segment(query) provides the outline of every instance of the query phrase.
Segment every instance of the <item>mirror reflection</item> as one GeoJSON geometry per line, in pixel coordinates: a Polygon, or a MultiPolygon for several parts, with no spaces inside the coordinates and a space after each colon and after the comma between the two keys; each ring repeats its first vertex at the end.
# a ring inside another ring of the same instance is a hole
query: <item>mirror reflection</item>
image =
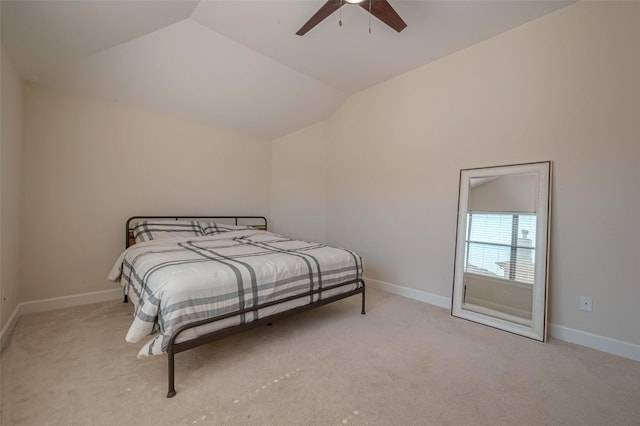
{"type": "Polygon", "coordinates": [[[544,340],[546,297],[546,288],[548,193],[550,163],[543,163],[461,171],[460,194],[452,314],[513,332],[544,340]]]}
{"type": "Polygon", "coordinates": [[[496,176],[470,179],[465,244],[464,279],[465,288],[463,305],[464,309],[508,319],[530,325],[532,317],[534,270],[535,235],[536,225],[535,205],[536,177],[531,174],[496,176]]]}

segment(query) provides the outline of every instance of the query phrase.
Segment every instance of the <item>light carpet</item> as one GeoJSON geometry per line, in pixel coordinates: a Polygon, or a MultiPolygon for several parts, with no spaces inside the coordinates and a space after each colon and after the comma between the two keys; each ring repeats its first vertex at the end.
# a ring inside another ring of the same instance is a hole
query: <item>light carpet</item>
{"type": "Polygon", "coordinates": [[[1,416],[3,425],[354,425],[640,425],[640,363],[556,340],[544,344],[452,317],[447,310],[374,290],[367,290],[367,316],[360,315],[358,296],[277,322],[271,327],[261,327],[176,355],[176,398],[166,399],[166,355],[136,360],[139,345],[123,341],[132,316],[132,306],[115,301],[21,317],[1,357],[2,371],[1,416]]]}

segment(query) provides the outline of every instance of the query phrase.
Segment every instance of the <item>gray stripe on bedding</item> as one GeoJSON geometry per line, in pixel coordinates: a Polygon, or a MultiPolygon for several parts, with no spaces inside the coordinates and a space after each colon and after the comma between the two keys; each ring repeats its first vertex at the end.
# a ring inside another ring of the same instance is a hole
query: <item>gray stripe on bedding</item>
{"type": "MultiPolygon", "coordinates": [[[[254,269],[248,264],[237,259],[240,256],[226,256],[222,254],[217,252],[210,248],[200,247],[190,242],[190,246],[214,255],[219,256],[230,262],[234,262],[246,268],[249,273],[250,277],[251,286],[252,294],[252,303],[244,306],[248,307],[255,306],[257,305],[258,294],[256,274],[254,269]]],[[[257,312],[253,311],[253,317],[255,321],[257,318],[257,312]]],[[[241,298],[243,297],[240,295],[238,296],[241,298]]],[[[242,284],[238,284],[239,286],[242,284]]]]}
{"type": "MultiPolygon", "coordinates": [[[[190,241],[186,245],[180,244],[180,246],[212,261],[218,262],[219,264],[224,265],[231,269],[234,274],[236,278],[236,282],[237,292],[236,296],[238,300],[238,309],[244,309],[245,305],[244,296],[244,285],[242,275],[237,267],[233,265],[228,262],[223,261],[221,257],[214,257],[200,252],[197,247],[193,246],[190,241]]],[[[245,323],[245,314],[241,314],[240,319],[241,323],[245,323]]]]}
{"type": "MultiPolygon", "coordinates": [[[[322,289],[322,275],[319,262],[317,258],[306,253],[302,253],[298,251],[282,249],[273,246],[272,244],[251,242],[245,239],[243,243],[252,245],[256,247],[261,247],[275,252],[284,253],[301,258],[305,261],[309,270],[309,290],[314,291],[314,272],[310,262],[307,257],[311,258],[315,262],[317,274],[318,288],[322,289]]],[[[310,295],[310,302],[313,302],[313,295],[310,295]]],[[[285,241],[295,241],[293,240],[289,239],[285,241]]],[[[321,293],[317,296],[321,298],[321,293]]]]}

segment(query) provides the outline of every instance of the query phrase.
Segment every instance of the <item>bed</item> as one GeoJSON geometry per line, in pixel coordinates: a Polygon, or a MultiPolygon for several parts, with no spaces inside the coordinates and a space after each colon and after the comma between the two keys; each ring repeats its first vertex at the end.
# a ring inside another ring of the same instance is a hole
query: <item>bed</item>
{"type": "Polygon", "coordinates": [[[135,343],[147,338],[147,342],[139,352],[138,357],[166,353],[168,358],[168,398],[175,396],[175,354],[260,325],[269,324],[284,317],[358,294],[362,296],[361,314],[365,314],[365,284],[362,278],[363,266],[361,257],[351,250],[287,238],[268,231],[266,218],[259,216],[135,216],[127,220],[125,250],[118,258],[109,274],[109,279],[122,285],[125,302],[131,301],[135,308],[134,318],[125,339],[135,343]]]}

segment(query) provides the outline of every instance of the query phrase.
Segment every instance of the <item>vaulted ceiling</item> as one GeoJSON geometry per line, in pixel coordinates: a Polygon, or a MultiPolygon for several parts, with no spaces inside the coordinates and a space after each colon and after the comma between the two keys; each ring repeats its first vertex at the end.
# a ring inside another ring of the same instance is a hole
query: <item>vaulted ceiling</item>
{"type": "Polygon", "coordinates": [[[369,14],[362,7],[347,4],[341,8],[343,26],[338,26],[338,11],[302,37],[294,33],[324,4],[325,0],[312,0],[146,1],[65,1],[1,0],[2,42],[24,80],[80,94],[97,97],[198,121],[265,139],[272,139],[326,118],[351,94],[438,59],[565,6],[571,2],[538,0],[502,1],[389,1],[409,26],[399,34],[373,17],[369,34],[369,14]]]}

